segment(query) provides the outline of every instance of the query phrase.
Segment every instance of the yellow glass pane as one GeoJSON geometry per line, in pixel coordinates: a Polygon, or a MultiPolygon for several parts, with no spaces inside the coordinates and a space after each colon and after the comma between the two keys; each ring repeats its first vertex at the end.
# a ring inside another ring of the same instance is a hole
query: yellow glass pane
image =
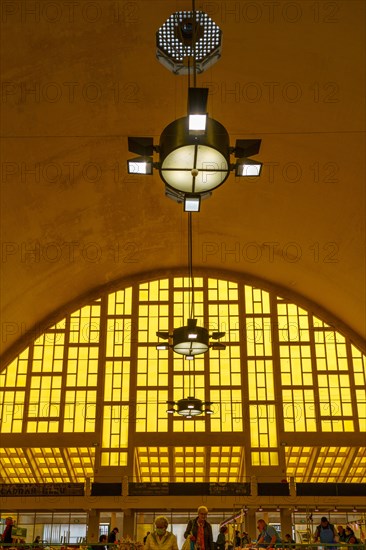
{"type": "Polygon", "coordinates": [[[252,291],[252,287],[245,285],[245,297],[246,313],[248,314],[252,314],[253,312],[253,306],[252,291]]]}
{"type": "Polygon", "coordinates": [[[252,452],[251,454],[251,458],[252,466],[259,466],[261,465],[260,458],[260,453],[258,452],[252,452]]]}

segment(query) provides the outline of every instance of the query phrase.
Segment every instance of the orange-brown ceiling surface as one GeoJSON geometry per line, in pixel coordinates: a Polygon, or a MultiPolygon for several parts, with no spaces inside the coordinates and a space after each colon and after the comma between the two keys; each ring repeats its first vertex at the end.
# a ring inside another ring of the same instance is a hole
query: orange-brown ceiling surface
{"type": "MultiPolygon", "coordinates": [[[[189,1],[54,0],[11,0],[2,3],[2,73],[1,134],[2,175],[1,186],[2,282],[1,286],[2,352],[16,351],[22,335],[80,296],[115,280],[161,269],[187,267],[186,216],[181,206],[164,197],[164,186],[157,172],[152,176],[128,176],[126,168],[128,136],[153,136],[156,144],[165,125],[186,113],[188,77],[173,75],[155,59],[155,32],[174,11],[192,8],[189,1]]],[[[245,180],[232,175],[203,205],[193,221],[193,267],[240,272],[276,284],[313,301],[365,338],[365,88],[365,2],[361,0],[335,1],[212,1],[196,2],[196,8],[207,12],[223,31],[222,59],[197,78],[197,85],[209,87],[208,111],[229,130],[232,146],[238,138],[262,138],[259,158],[264,164],[261,178],[245,180]]]]}

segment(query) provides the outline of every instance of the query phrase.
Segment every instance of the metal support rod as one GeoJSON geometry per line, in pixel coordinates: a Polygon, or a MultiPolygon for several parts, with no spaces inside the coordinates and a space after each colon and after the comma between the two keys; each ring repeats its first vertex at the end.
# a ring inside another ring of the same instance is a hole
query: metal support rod
{"type": "Polygon", "coordinates": [[[195,0],[192,0],[193,21],[193,35],[192,40],[193,38],[193,87],[196,88],[196,74],[197,70],[196,65],[196,15],[195,4],[195,0]]]}
{"type": "Polygon", "coordinates": [[[189,275],[190,295],[191,295],[190,302],[190,318],[194,320],[194,289],[193,268],[193,254],[192,247],[193,249],[192,242],[193,241],[192,234],[192,212],[189,212],[188,215],[188,271],[189,275]]]}

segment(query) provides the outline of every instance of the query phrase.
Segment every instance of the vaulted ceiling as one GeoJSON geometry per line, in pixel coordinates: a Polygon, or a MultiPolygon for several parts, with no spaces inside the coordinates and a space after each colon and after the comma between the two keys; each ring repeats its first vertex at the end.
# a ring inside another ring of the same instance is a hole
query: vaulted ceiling
{"type": "MultiPolygon", "coordinates": [[[[156,143],[165,126],[186,113],[187,77],[173,75],[155,60],[155,32],[174,11],[191,8],[190,1],[144,0],[129,1],[115,0],[68,2],[59,0],[51,3],[6,2],[2,6],[2,91],[1,116],[2,177],[1,184],[2,282],[1,286],[2,350],[6,359],[17,349],[24,334],[79,297],[115,280],[152,271],[187,266],[186,217],[181,206],[166,198],[160,176],[129,176],[126,170],[127,136],[153,136],[156,143]]],[[[223,31],[222,59],[198,78],[197,85],[209,87],[209,114],[227,128],[233,145],[237,138],[262,138],[260,160],[265,164],[260,178],[245,181],[232,175],[203,205],[193,224],[193,266],[244,273],[283,287],[318,304],[365,339],[365,121],[365,3],[361,0],[326,2],[256,2],[216,0],[198,3],[196,7],[207,12],[223,31]]]]}

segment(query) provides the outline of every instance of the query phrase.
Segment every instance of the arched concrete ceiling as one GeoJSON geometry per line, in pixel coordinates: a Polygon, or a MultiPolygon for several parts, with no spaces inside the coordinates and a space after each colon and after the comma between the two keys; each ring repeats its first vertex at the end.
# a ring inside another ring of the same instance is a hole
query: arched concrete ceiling
{"type": "MultiPolygon", "coordinates": [[[[2,3],[2,263],[2,351],[16,347],[23,334],[67,303],[110,281],[152,270],[186,266],[186,217],[181,207],[164,197],[164,186],[157,174],[150,178],[126,175],[127,135],[154,136],[156,143],[165,125],[186,113],[187,78],[172,75],[155,58],[155,32],[173,11],[191,8],[190,1],[144,0],[97,0],[24,2],[15,0],[2,3]]],[[[360,337],[365,337],[365,145],[364,141],[365,5],[364,0],[333,1],[256,2],[215,0],[196,4],[197,9],[204,9],[224,31],[222,59],[198,78],[198,86],[209,86],[209,113],[227,128],[233,146],[237,138],[263,138],[259,157],[265,164],[260,180],[238,180],[232,175],[202,206],[201,213],[194,215],[194,266],[242,272],[282,285],[317,303],[352,328],[360,337]]]]}

